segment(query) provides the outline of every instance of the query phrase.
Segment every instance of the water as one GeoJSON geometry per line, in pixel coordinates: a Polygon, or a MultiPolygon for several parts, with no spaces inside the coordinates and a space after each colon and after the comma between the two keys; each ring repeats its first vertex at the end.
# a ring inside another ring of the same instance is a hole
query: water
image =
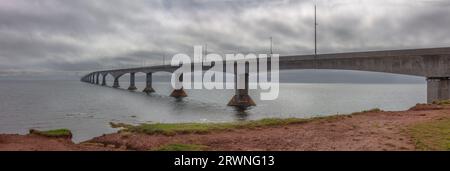
{"type": "MultiPolygon", "coordinates": [[[[156,93],[150,95],[140,92],[145,86],[143,82],[137,82],[138,92],[133,92],[84,83],[77,81],[0,81],[0,133],[27,133],[30,128],[43,129],[68,128],[74,133],[73,141],[78,142],[83,141],[103,134],[117,131],[109,126],[109,122],[139,123],[148,122],[219,122],[241,120],[250,120],[271,117],[308,117],[349,113],[374,108],[380,108],[386,110],[404,110],[418,103],[426,103],[426,84],[300,84],[296,83],[280,85],[280,97],[274,101],[260,101],[258,91],[249,92],[258,105],[247,111],[238,111],[231,107],[225,106],[233,94],[234,90],[186,90],[188,97],[180,101],[168,96],[171,91],[170,83],[153,83],[156,93]]],[[[128,82],[121,82],[122,89],[128,87],[128,82]]]]}

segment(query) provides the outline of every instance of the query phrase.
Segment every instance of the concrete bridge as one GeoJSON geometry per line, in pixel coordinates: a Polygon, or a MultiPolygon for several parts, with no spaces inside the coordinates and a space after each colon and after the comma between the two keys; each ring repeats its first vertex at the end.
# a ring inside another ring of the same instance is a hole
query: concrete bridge
{"type": "MultiPolygon", "coordinates": [[[[280,56],[279,61],[279,70],[300,69],[320,69],[351,70],[380,72],[398,74],[411,75],[425,77],[427,81],[427,100],[429,103],[435,100],[450,99],[450,46],[443,48],[414,49],[402,50],[373,51],[365,52],[339,53],[334,54],[306,55],[280,56]]],[[[155,91],[152,86],[152,73],[164,71],[167,72],[174,72],[180,66],[161,65],[155,66],[121,69],[97,71],[88,74],[81,78],[81,81],[96,84],[106,85],[106,77],[109,73],[114,79],[113,88],[119,88],[119,78],[125,74],[130,74],[130,85],[128,89],[133,91],[136,90],[135,83],[135,73],[141,72],[146,74],[146,87],[143,91],[147,93],[151,93],[155,91]]],[[[245,79],[245,89],[238,89],[235,85],[236,94],[230,101],[228,105],[232,106],[245,107],[256,105],[248,94],[248,78],[249,72],[247,67],[246,74],[242,75],[245,79]]],[[[171,96],[177,98],[187,96],[183,88],[172,91],[171,96]]],[[[223,66],[224,72],[234,73],[235,77],[235,82],[240,75],[236,75],[236,71],[229,71],[223,66]]],[[[208,70],[213,66],[207,67],[203,66],[203,70],[208,70]]],[[[226,61],[233,62],[236,66],[236,61],[226,61]]],[[[179,77],[180,81],[182,81],[182,77],[179,77]]]]}

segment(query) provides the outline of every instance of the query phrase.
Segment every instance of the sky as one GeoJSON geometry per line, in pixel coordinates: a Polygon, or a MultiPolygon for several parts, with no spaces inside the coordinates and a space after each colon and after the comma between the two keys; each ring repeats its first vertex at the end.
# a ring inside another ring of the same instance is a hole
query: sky
{"type": "Polygon", "coordinates": [[[105,0],[0,0],[0,76],[8,76],[42,74],[77,75],[91,71],[115,68],[162,64],[164,55],[168,61],[176,53],[192,53],[194,45],[206,45],[209,53],[268,53],[270,48],[270,36],[273,40],[273,51],[281,55],[302,54],[312,54],[314,50],[314,4],[317,4],[318,38],[318,53],[327,53],[359,51],[439,47],[450,47],[450,2],[445,0],[279,0],[105,0]]]}

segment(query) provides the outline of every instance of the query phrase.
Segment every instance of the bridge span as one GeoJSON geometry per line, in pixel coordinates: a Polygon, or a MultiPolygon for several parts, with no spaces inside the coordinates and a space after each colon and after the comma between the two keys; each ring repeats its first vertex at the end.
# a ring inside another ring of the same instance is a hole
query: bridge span
{"type": "MultiPolygon", "coordinates": [[[[319,69],[352,70],[379,72],[419,76],[426,78],[427,82],[427,103],[436,100],[450,99],[450,47],[444,47],[442,48],[412,49],[402,50],[371,51],[365,52],[357,52],[313,55],[304,55],[280,56],[279,61],[279,70],[302,69],[319,69]]],[[[152,86],[152,73],[159,72],[173,72],[181,66],[161,65],[153,66],[121,69],[97,71],[92,72],[82,77],[80,81],[96,84],[106,85],[106,77],[109,73],[114,79],[113,88],[119,88],[119,78],[125,74],[130,74],[130,86],[127,88],[132,91],[136,90],[135,83],[135,73],[141,72],[146,74],[146,87],[143,91],[147,93],[151,93],[155,91],[152,86]],[[100,75],[102,79],[100,84],[100,75]]],[[[243,76],[246,84],[245,89],[239,89],[235,86],[236,94],[231,99],[227,105],[241,107],[246,107],[256,105],[248,94],[248,78],[249,72],[248,68],[243,76]]],[[[177,98],[187,96],[183,88],[172,91],[171,96],[177,98]]],[[[242,75],[236,75],[236,71],[230,71],[223,67],[224,72],[234,73],[236,86],[236,79],[242,75]]],[[[207,70],[214,66],[214,62],[212,66],[204,66],[202,70],[207,70]]],[[[226,61],[226,63],[236,63],[236,61],[226,61]]],[[[179,77],[180,81],[182,81],[182,77],[179,77]]],[[[270,61],[268,65],[270,69],[270,61]]]]}

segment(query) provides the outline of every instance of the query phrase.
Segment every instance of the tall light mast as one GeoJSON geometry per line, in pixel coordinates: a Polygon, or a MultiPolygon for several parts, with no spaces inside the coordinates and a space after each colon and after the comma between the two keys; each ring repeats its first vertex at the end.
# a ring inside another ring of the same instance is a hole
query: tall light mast
{"type": "Polygon", "coordinates": [[[317,25],[316,12],[316,4],[314,7],[314,44],[315,42],[314,56],[317,57],[317,27],[318,23],[317,25]]]}
{"type": "Polygon", "coordinates": [[[270,47],[268,57],[269,58],[272,56],[273,52],[273,40],[272,36],[270,37],[269,38],[270,47]]]}
{"type": "Polygon", "coordinates": [[[165,62],[166,64],[165,59],[166,61],[165,56],[165,52],[163,52],[163,65],[166,65],[165,62]]]}

